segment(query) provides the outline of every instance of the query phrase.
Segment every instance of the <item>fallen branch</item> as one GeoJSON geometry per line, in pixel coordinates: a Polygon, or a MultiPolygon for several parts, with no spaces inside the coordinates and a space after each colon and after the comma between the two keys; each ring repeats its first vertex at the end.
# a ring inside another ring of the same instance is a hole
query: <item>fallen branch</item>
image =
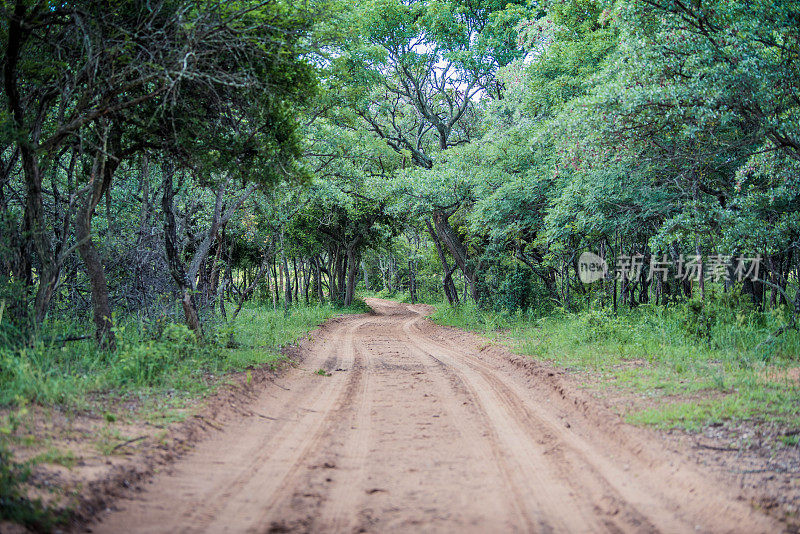
{"type": "Polygon", "coordinates": [[[61,343],[61,344],[69,342],[90,339],[94,336],[86,335],[82,335],[80,336],[69,336],[64,338],[48,339],[42,339],[43,343],[48,344],[52,344],[61,343]]]}
{"type": "Polygon", "coordinates": [[[148,435],[145,435],[130,439],[115,446],[111,451],[112,453],[116,451],[120,448],[138,441],[145,439],[148,435]]]}
{"type": "Polygon", "coordinates": [[[699,448],[703,448],[717,451],[732,452],[740,452],[742,449],[727,447],[720,447],[711,445],[699,444],[695,444],[699,448]]]}

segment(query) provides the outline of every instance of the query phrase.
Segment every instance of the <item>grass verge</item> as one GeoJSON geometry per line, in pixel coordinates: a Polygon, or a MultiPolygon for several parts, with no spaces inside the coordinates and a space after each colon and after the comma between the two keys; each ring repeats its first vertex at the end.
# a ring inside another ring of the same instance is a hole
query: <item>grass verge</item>
{"type": "MultiPolygon", "coordinates": [[[[65,406],[79,409],[90,408],[97,395],[134,396],[144,397],[169,393],[173,396],[195,396],[205,393],[216,384],[220,375],[248,367],[275,363],[281,359],[281,349],[337,313],[361,313],[367,308],[362,304],[345,309],[326,304],[291,308],[287,314],[283,309],[252,305],[246,306],[233,324],[212,325],[204,343],[197,343],[192,332],[183,324],[164,324],[155,335],[144,325],[128,321],[117,327],[118,350],[111,352],[98,350],[91,339],[66,344],[39,340],[34,345],[14,348],[0,348],[0,406],[23,405],[30,403],[65,406]]],[[[62,326],[54,325],[52,329],[68,330],[62,326]]]]}

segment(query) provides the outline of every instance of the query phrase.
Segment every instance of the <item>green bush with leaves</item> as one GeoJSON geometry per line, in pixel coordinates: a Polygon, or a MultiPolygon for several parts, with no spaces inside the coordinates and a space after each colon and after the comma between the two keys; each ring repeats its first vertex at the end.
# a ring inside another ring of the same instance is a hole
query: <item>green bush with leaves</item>
{"type": "MultiPolygon", "coordinates": [[[[219,348],[206,343],[198,343],[194,333],[185,324],[168,324],[158,340],[128,344],[113,356],[116,360],[111,377],[112,383],[121,386],[162,386],[168,379],[168,375],[179,367],[184,367],[193,363],[199,364],[219,355],[219,348]]],[[[196,371],[202,373],[202,365],[198,365],[196,371]]]]}

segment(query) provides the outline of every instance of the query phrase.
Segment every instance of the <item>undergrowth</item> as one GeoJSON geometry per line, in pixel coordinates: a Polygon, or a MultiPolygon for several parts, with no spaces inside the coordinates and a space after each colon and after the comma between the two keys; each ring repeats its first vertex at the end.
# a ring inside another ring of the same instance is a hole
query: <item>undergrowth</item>
{"type": "Polygon", "coordinates": [[[645,305],[615,314],[610,309],[596,308],[570,313],[560,310],[540,317],[535,310],[510,314],[481,310],[469,304],[453,307],[441,303],[431,318],[438,323],[475,331],[508,343],[517,352],[550,361],[559,366],[591,374],[607,387],[614,387],[633,392],[647,399],[647,407],[628,414],[628,421],[640,424],[696,430],[708,424],[731,420],[775,421],[790,426],[800,426],[800,333],[792,329],[776,339],[770,335],[787,321],[786,311],[780,309],[764,313],[752,310],[736,295],[716,295],[704,302],[695,301],[671,306],[645,305]]]}
{"type": "Polygon", "coordinates": [[[53,321],[42,329],[50,334],[50,340],[41,337],[29,345],[0,347],[0,405],[35,403],[80,406],[86,402],[91,393],[106,392],[121,395],[135,393],[139,395],[168,391],[180,395],[195,395],[208,390],[219,375],[249,367],[277,362],[281,357],[281,349],[337,313],[361,313],[366,307],[359,303],[347,309],[335,307],[328,304],[296,307],[290,309],[288,314],[282,309],[253,305],[245,306],[233,324],[209,324],[204,342],[198,343],[193,333],[183,324],[165,323],[155,335],[149,325],[128,321],[117,327],[118,350],[112,352],[98,350],[93,340],[83,340],[67,343],[57,341],[76,329],[76,325],[63,321],[53,321]]]}

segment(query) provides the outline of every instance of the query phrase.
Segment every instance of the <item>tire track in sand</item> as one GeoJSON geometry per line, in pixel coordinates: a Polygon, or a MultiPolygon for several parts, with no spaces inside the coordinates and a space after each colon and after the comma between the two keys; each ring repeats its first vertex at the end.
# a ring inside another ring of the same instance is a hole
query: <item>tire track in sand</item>
{"type": "MultiPolygon", "coordinates": [[[[335,404],[329,411],[331,415],[324,420],[314,438],[299,455],[299,460],[284,477],[280,485],[263,505],[255,526],[263,531],[266,524],[270,531],[278,532],[308,530],[319,513],[319,508],[331,502],[332,498],[339,500],[340,505],[337,516],[341,525],[347,524],[341,507],[353,502],[354,486],[338,481],[333,485],[333,479],[327,476],[322,484],[316,483],[312,475],[317,470],[334,470],[341,474],[341,459],[337,454],[337,442],[345,437],[348,451],[352,448],[356,467],[361,467],[367,455],[369,430],[368,417],[368,398],[366,394],[369,373],[368,364],[356,342],[356,328],[351,328],[342,343],[341,352],[345,354],[343,368],[334,367],[332,373],[345,372],[347,379],[346,387],[335,404]]],[[[369,319],[358,322],[357,329],[362,329],[374,320],[369,319]]]]}
{"type": "Polygon", "coordinates": [[[345,349],[355,330],[370,318],[358,317],[338,323],[332,331],[326,333],[321,347],[302,363],[302,368],[289,370],[284,380],[291,385],[272,396],[267,388],[251,408],[267,418],[251,417],[237,425],[230,425],[200,445],[186,458],[182,460],[158,488],[139,499],[124,503],[126,510],[93,527],[93,532],[240,532],[261,528],[258,518],[263,517],[264,508],[281,496],[274,495],[284,484],[284,480],[296,472],[306,453],[320,442],[324,423],[338,403],[342,402],[352,377],[339,375],[323,378],[311,372],[326,365],[352,368],[354,353],[345,349]]]}
{"type": "Polygon", "coordinates": [[[735,499],[735,493],[665,449],[651,434],[627,426],[595,405],[579,406],[558,387],[521,366],[506,353],[479,352],[470,335],[435,326],[421,318],[425,308],[370,299],[378,315],[341,318],[323,327],[317,339],[302,348],[304,369],[290,369],[281,380],[290,387],[283,389],[268,384],[256,401],[246,406],[258,415],[229,423],[160,476],[138,496],[119,502],[123,510],[92,526],[93,532],[462,532],[686,532],[774,532],[780,527],[735,499]],[[333,373],[328,377],[317,377],[312,371],[321,367],[333,373]]]}
{"type": "MultiPolygon", "coordinates": [[[[478,351],[461,343],[453,345],[438,341],[423,331],[421,324],[434,331],[438,328],[418,317],[403,327],[409,332],[410,338],[441,358],[446,364],[475,385],[488,386],[495,398],[487,403],[501,405],[528,437],[529,446],[541,448],[543,461],[537,464],[537,469],[550,472],[550,488],[561,486],[571,488],[569,492],[573,513],[577,511],[584,517],[595,515],[605,531],[677,532],[768,531],[768,521],[752,512],[747,505],[727,500],[721,494],[717,499],[713,487],[706,487],[705,479],[688,469],[675,468],[659,469],[658,476],[653,476],[653,464],[639,462],[635,454],[618,444],[607,446],[599,432],[594,432],[595,441],[589,441],[566,427],[551,405],[531,401],[531,391],[481,359],[478,351]],[[720,526],[721,511],[729,513],[733,528],[720,526]],[[704,499],[691,498],[693,494],[704,499]]],[[[598,531],[581,528],[569,527],[569,531],[598,531]]]]}
{"type": "Polygon", "coordinates": [[[480,422],[490,434],[489,440],[494,460],[508,480],[517,507],[521,509],[529,531],[546,532],[598,532],[602,525],[596,514],[589,513],[576,501],[574,492],[550,472],[547,459],[541,448],[537,446],[517,420],[515,410],[504,409],[494,391],[485,380],[466,369],[446,350],[413,330],[413,326],[421,319],[417,316],[404,321],[403,328],[409,343],[416,347],[423,355],[438,362],[443,372],[454,375],[471,400],[480,422]]]}

